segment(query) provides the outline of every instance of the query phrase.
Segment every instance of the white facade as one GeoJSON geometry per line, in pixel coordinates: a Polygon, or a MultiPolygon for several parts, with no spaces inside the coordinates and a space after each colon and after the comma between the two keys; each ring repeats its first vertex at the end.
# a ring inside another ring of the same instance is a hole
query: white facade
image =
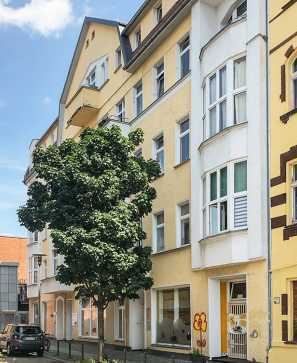
{"type": "Polygon", "coordinates": [[[220,0],[204,0],[196,3],[192,9],[192,81],[191,148],[192,170],[191,181],[192,189],[191,212],[192,254],[192,268],[197,269],[245,262],[265,257],[267,236],[267,163],[266,90],[266,67],[265,50],[266,46],[265,25],[265,2],[247,0],[247,13],[237,17],[236,9],[243,1],[220,0]],[[209,200],[211,179],[218,185],[217,193],[220,194],[221,182],[218,180],[221,170],[226,167],[226,195],[221,200],[219,195],[217,203],[212,209],[209,200]],[[247,189],[243,194],[236,191],[235,170],[239,169],[235,164],[247,161],[247,189]],[[212,227],[214,218],[218,227],[212,227]],[[245,67],[245,83],[242,75],[245,67]],[[211,178],[211,174],[217,171],[217,175],[211,178]],[[203,182],[206,190],[203,194],[203,182]]]}

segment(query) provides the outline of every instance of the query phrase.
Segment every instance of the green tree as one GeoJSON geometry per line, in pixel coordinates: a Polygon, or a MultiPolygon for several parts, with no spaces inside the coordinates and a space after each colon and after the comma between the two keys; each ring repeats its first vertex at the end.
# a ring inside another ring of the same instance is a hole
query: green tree
{"type": "Polygon", "coordinates": [[[118,300],[122,302],[126,299],[138,299],[140,290],[150,288],[153,282],[149,274],[151,270],[150,247],[143,247],[142,242],[146,237],[141,224],[142,218],[151,212],[152,203],[157,193],[150,183],[161,173],[157,161],[135,157],[135,150],[143,141],[143,132],[139,128],[125,137],[118,126],[108,128],[87,129],[81,133],[79,142],[72,139],[65,140],[60,146],[52,145],[46,149],[36,148],[33,158],[33,167],[36,177],[35,181],[29,186],[27,203],[18,210],[19,222],[30,231],[42,231],[47,223],[56,252],[64,257],[64,263],[58,267],[57,280],[67,285],[74,285],[76,298],[91,299],[98,310],[98,362],[103,360],[104,330],[104,311],[111,302],[118,300]]]}

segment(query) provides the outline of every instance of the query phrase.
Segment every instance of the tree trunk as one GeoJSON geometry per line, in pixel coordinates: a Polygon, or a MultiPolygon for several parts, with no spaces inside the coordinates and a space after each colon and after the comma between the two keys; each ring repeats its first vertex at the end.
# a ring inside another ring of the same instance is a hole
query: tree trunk
{"type": "Polygon", "coordinates": [[[103,358],[104,338],[104,310],[103,308],[98,306],[97,308],[98,312],[97,316],[98,326],[98,339],[97,356],[97,360],[99,363],[103,362],[103,358]]]}

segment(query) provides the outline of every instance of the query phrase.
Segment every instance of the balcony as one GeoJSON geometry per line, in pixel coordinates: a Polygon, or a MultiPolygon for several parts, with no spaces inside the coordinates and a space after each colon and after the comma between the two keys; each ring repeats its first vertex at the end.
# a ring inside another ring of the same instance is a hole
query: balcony
{"type": "Polygon", "coordinates": [[[98,113],[100,108],[99,103],[99,91],[97,88],[85,86],[82,86],[66,105],[65,114],[65,119],[68,125],[72,125],[80,127],[86,126],[98,113]]]}

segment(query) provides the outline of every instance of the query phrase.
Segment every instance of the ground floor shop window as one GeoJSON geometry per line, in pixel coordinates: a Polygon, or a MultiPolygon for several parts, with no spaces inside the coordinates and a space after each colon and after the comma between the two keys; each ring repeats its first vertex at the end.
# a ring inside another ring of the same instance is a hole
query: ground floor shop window
{"type": "Polygon", "coordinates": [[[191,342],[191,324],[190,301],[190,290],[189,286],[184,288],[178,288],[159,291],[157,293],[157,343],[190,346],[191,342]]]}
{"type": "Polygon", "coordinates": [[[88,337],[97,337],[97,307],[95,306],[94,305],[90,299],[83,299],[81,300],[80,309],[81,309],[80,314],[81,318],[80,325],[80,330],[81,336],[88,337]]]}

